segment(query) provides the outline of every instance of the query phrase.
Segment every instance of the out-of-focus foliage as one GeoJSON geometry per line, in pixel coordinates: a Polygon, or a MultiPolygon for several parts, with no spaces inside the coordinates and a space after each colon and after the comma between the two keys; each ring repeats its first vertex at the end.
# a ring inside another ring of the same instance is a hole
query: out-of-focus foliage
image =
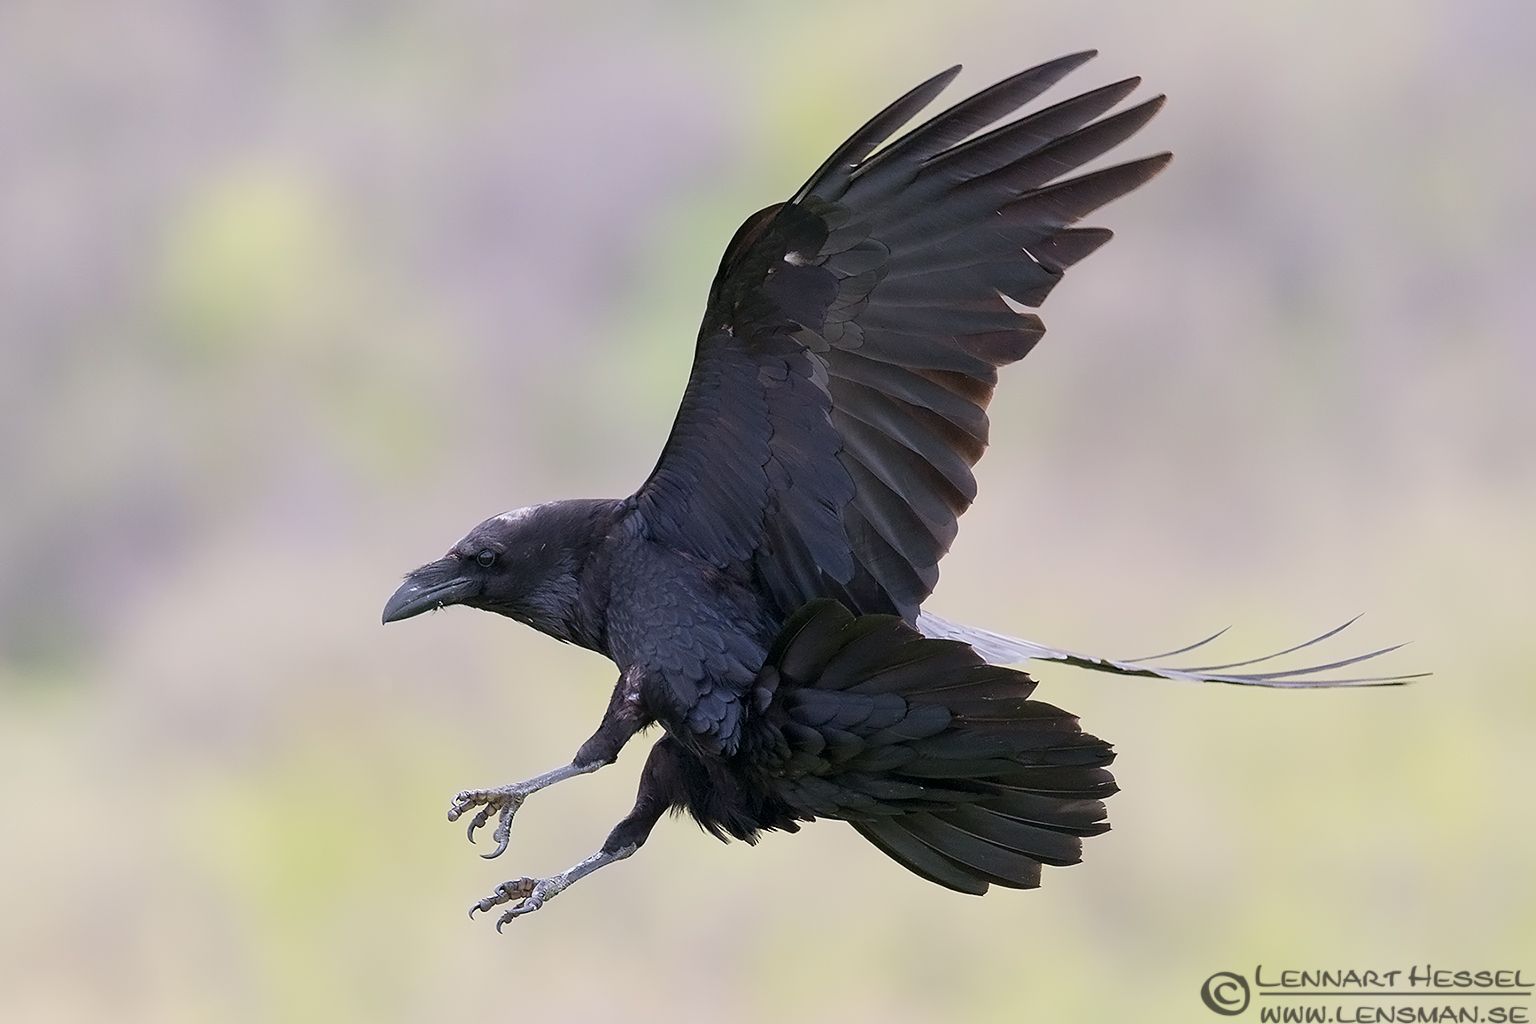
{"type": "Polygon", "coordinates": [[[0,15],[0,1013],[5,1021],[436,1021],[484,1013],[527,1020],[1191,1020],[1206,975],[1255,963],[1536,967],[1536,840],[1525,809],[1533,782],[1536,456],[1536,191],[1531,8],[1510,2],[959,4],[576,4],[6,0],[0,15]],[[934,69],[966,60],[961,91],[1088,44],[1104,50],[1067,88],[1141,72],[1173,101],[1137,146],[1177,151],[1169,173],[1100,216],[1120,237],[1053,295],[1046,342],[1004,379],[979,503],[946,567],[938,609],[1056,643],[1138,655],[1232,620],[1231,652],[1257,651],[1369,608],[1354,643],[1417,638],[1395,664],[1439,673],[1407,690],[1340,693],[1235,692],[1039,669],[1043,691],[1121,747],[1114,830],[1038,892],[967,900],[921,884],[834,823],[749,848],[722,848],[683,822],[663,826],[647,849],[499,937],[462,909],[504,877],[556,870],[586,854],[627,807],[640,756],[531,800],[501,862],[481,862],[442,816],[453,790],[524,777],[565,760],[598,718],[611,678],[605,663],[489,617],[463,611],[381,630],[376,615],[396,578],[494,510],[560,495],[627,493],[649,468],[676,405],[709,275],[741,217],[788,194],[864,116],[934,69]]]}

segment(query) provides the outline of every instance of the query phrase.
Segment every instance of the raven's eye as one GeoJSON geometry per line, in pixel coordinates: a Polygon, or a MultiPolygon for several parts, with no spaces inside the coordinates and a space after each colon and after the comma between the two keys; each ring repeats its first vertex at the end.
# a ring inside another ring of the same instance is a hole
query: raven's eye
{"type": "Polygon", "coordinates": [[[497,553],[489,549],[484,549],[479,552],[476,557],[476,561],[478,565],[484,568],[489,568],[497,561],[497,553]]]}

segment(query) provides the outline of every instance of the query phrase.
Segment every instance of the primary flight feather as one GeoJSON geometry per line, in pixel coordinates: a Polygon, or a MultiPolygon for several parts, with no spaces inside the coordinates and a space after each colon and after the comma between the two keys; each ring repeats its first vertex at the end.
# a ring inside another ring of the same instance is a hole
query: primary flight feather
{"type": "Polygon", "coordinates": [[[790,199],[749,216],[727,248],[710,291],[689,380],[672,430],[652,474],[630,498],[552,502],[485,520],[444,557],[413,572],[385,606],[386,623],[454,603],[494,611],[610,657],[621,672],[602,723],[569,764],[521,783],[459,793],[449,819],[469,818],[469,837],[495,820],[493,857],[505,851],[514,815],[530,793],[612,762],[632,736],[654,723],[665,729],[643,767],[636,804],[594,855],[556,876],[507,881],[470,912],[510,904],[497,925],[537,909],[582,876],[636,851],[665,811],[684,808],[711,834],[745,840],[820,817],[845,820],[882,851],[919,876],[961,892],[1038,885],[1041,865],[1077,862],[1082,838],[1107,829],[1102,800],[1114,790],[1111,746],[1081,731],[1074,716],[1031,698],[1033,679],[1003,666],[1038,657],[1121,674],[1268,686],[1321,686],[1401,682],[1409,676],[1328,677],[1327,673],[1384,652],[1289,670],[1234,674],[1269,657],[1201,668],[1166,667],[1163,657],[1136,661],[1082,655],[950,622],[923,609],[976,487],[972,469],[988,445],[988,407],[1001,367],[1025,357],[1045,331],[1034,312],[1067,270],[1111,239],[1108,229],[1078,226],[1082,218],[1153,178],[1171,159],[1166,153],[1078,173],[1143,127],[1163,105],[1161,95],[1114,113],[1140,81],[1130,78],[1015,117],[1017,112],[1095,54],[1086,51],[1036,66],[986,89],[892,140],[960,71],[952,67],[898,99],[843,143],[790,199]]]}

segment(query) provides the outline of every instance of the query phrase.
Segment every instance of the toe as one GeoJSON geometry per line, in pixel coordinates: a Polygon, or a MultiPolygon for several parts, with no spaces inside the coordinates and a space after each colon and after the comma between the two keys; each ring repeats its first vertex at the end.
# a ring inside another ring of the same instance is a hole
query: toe
{"type": "Polygon", "coordinates": [[[468,839],[472,844],[476,841],[475,836],[476,831],[488,824],[494,809],[488,805],[480,810],[471,820],[467,828],[466,835],[468,839]]]}

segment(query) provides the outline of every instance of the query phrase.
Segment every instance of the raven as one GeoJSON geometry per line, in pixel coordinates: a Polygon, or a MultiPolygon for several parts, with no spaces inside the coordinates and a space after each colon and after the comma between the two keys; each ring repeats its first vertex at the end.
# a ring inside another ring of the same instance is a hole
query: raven
{"type": "Polygon", "coordinates": [[[1010,120],[1014,113],[1095,54],[1088,50],[1017,73],[887,142],[957,76],[956,66],[915,87],[857,130],[790,199],[749,216],[728,246],[710,292],[689,380],[669,438],[650,477],[627,499],[554,501],[486,519],[441,558],[410,573],[382,613],[386,623],[456,603],[495,612],[611,658],[620,674],[600,725],[567,765],[517,784],[458,793],[448,819],[469,816],[469,839],[494,819],[492,858],[506,849],[514,816],[531,793],[614,762],[630,738],[655,723],[665,730],[645,761],[634,806],[594,855],[552,878],[510,880],[471,907],[471,915],[510,903],[496,927],[539,908],[579,878],[637,851],[665,811],[685,810],[715,837],[745,840],[819,818],[841,819],[915,875],[962,893],[1037,886],[1043,866],[1076,863],[1083,838],[1103,832],[1113,750],[1060,708],[1032,699],[1033,679],[1005,665],[1045,658],[1112,673],[1280,687],[1397,683],[1409,676],[1327,677],[1382,651],[1290,671],[1231,674],[1268,658],[1194,669],[1163,668],[1163,661],[1209,641],[1138,662],[1096,658],[952,623],[922,609],[977,487],[971,470],[984,452],[997,369],[1025,357],[1045,330],[1034,312],[1067,269],[1110,240],[1109,230],[1073,224],[1149,180],[1169,163],[1166,153],[1073,175],[1145,126],[1164,103],[1161,95],[1111,114],[1140,82],[1131,77],[1010,120]]]}

